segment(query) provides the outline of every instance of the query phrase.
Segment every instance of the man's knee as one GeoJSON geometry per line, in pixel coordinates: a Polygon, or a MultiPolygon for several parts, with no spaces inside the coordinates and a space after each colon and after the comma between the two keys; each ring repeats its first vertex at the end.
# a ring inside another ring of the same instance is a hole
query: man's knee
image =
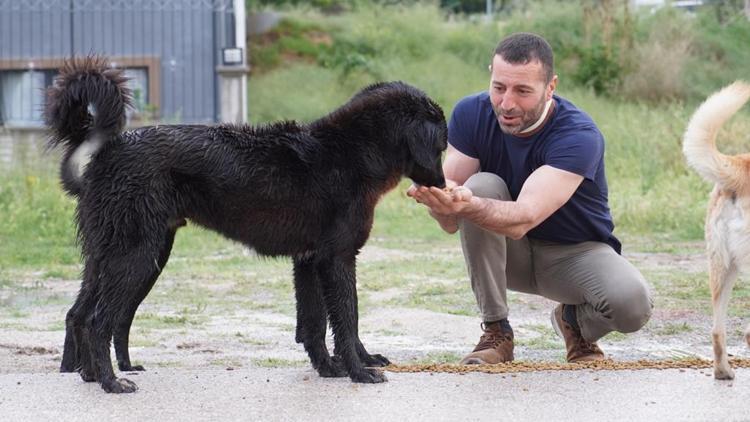
{"type": "Polygon", "coordinates": [[[641,280],[630,281],[628,287],[619,292],[616,299],[610,301],[611,316],[613,319],[616,330],[623,333],[629,333],[637,331],[643,327],[649,320],[653,309],[653,304],[652,299],[645,282],[641,280]]]}
{"type": "Polygon", "coordinates": [[[464,183],[464,186],[471,190],[474,196],[485,198],[500,199],[510,199],[510,194],[507,185],[504,180],[495,174],[487,172],[481,172],[473,175],[464,183]]]}

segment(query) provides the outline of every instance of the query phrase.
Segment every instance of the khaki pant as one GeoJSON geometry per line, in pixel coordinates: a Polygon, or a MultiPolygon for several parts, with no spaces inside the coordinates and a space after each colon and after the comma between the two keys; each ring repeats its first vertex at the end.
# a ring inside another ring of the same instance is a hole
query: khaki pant
{"type": "MultiPolygon", "coordinates": [[[[472,287],[484,322],[503,319],[508,316],[506,289],[539,295],[560,303],[576,305],[577,318],[583,337],[592,343],[611,331],[633,332],[645,325],[651,314],[652,302],[646,281],[637,269],[605,243],[592,241],[575,244],[562,244],[525,237],[519,240],[514,240],[479,227],[466,220],[459,220],[461,242],[472,287]]],[[[465,184],[476,196],[504,200],[511,200],[507,186],[501,178],[491,173],[478,173],[469,178],[465,184]]]]}

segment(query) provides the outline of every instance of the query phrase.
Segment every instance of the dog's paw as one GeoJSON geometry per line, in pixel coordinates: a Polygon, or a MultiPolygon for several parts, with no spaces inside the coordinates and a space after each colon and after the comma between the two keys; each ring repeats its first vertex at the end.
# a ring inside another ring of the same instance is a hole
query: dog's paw
{"type": "Polygon", "coordinates": [[[145,370],[145,368],[141,365],[122,364],[118,363],[118,367],[121,372],[146,371],[145,370]]]}
{"type": "Polygon", "coordinates": [[[67,373],[76,372],[76,365],[68,363],[63,360],[63,363],[61,364],[60,371],[62,373],[67,373]]]}
{"type": "Polygon", "coordinates": [[[131,381],[127,379],[123,378],[113,378],[113,379],[100,383],[105,392],[118,394],[123,393],[131,393],[137,391],[138,389],[137,385],[131,381]]]}
{"type": "Polygon", "coordinates": [[[92,382],[96,381],[93,371],[94,370],[83,368],[82,368],[78,371],[81,378],[84,382],[92,382]]]}
{"type": "Polygon", "coordinates": [[[385,375],[381,370],[373,369],[363,369],[363,370],[350,373],[350,377],[353,382],[362,383],[378,383],[387,382],[387,379],[385,375]]]}
{"type": "Polygon", "coordinates": [[[321,377],[344,377],[348,375],[348,373],[346,369],[342,359],[337,356],[333,356],[330,360],[326,362],[318,368],[318,372],[321,377]]]}
{"type": "Polygon", "coordinates": [[[720,380],[730,380],[734,379],[735,375],[733,370],[729,367],[725,367],[727,368],[714,368],[714,375],[715,379],[720,380]]]}
{"type": "Polygon", "coordinates": [[[383,356],[384,355],[376,354],[371,355],[367,354],[362,360],[363,364],[368,367],[383,367],[387,366],[391,364],[390,360],[383,356]]]}

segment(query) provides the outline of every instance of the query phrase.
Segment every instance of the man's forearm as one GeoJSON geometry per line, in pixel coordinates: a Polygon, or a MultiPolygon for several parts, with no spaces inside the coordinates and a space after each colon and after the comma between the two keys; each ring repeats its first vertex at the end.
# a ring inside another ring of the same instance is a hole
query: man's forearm
{"type": "Polygon", "coordinates": [[[524,236],[531,227],[532,221],[528,213],[519,203],[511,201],[506,201],[477,197],[471,198],[471,205],[464,210],[458,217],[464,218],[485,229],[493,232],[505,235],[514,239],[518,239],[524,236]]]}

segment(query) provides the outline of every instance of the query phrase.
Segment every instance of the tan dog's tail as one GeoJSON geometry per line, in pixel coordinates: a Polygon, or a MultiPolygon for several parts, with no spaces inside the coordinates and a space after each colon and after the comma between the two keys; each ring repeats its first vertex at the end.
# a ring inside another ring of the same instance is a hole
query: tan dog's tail
{"type": "Polygon", "coordinates": [[[747,180],[742,162],[734,157],[720,153],[716,147],[716,137],[719,130],[725,122],[737,112],[750,98],[750,84],[738,81],[711,95],[694,113],[688,125],[683,142],[683,152],[687,159],[688,164],[707,180],[719,184],[723,189],[738,190],[747,180]]]}

